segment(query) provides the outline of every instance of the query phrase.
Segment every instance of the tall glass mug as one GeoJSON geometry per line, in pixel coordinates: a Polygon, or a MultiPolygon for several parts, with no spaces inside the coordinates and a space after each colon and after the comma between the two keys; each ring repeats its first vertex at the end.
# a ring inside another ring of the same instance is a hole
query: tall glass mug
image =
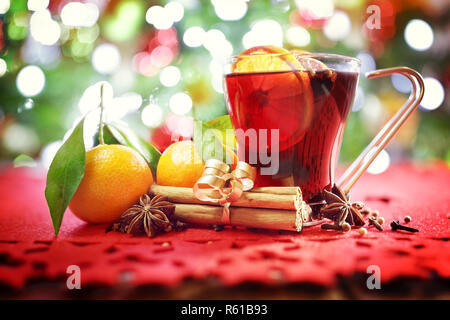
{"type": "MultiPolygon", "coordinates": [[[[224,82],[227,107],[236,135],[239,159],[258,168],[257,186],[300,186],[305,199],[310,200],[323,189],[330,189],[335,182],[335,171],[346,121],[351,110],[358,82],[361,62],[355,58],[331,54],[277,54],[264,53],[236,56],[227,64],[224,82]]],[[[337,183],[346,193],[397,132],[401,126],[420,103],[424,92],[423,78],[415,71],[405,67],[397,67],[370,72],[366,75],[369,79],[398,73],[408,78],[412,84],[411,95],[405,104],[383,128],[343,175],[337,183]]]]}

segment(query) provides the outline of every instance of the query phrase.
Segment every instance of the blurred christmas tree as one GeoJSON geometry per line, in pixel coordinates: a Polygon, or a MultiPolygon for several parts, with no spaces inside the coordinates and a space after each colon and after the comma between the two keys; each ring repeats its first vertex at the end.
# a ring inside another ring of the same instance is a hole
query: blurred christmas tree
{"type": "MultiPolygon", "coordinates": [[[[0,158],[9,159],[25,154],[38,158],[47,164],[66,133],[77,119],[99,102],[94,84],[102,80],[108,81],[114,89],[114,99],[111,92],[110,117],[126,121],[142,135],[163,148],[174,131],[181,136],[191,137],[193,119],[207,120],[225,114],[226,109],[222,86],[222,67],[228,57],[254,45],[272,44],[290,49],[297,48],[314,52],[327,52],[355,56],[361,59],[363,72],[398,65],[405,65],[422,72],[426,83],[426,94],[421,107],[389,148],[378,170],[392,158],[412,157],[421,159],[444,158],[450,163],[450,106],[447,98],[450,80],[449,37],[450,5],[447,1],[327,0],[265,0],[182,0],[160,1],[122,0],[0,0],[0,137],[1,145],[0,158]],[[366,22],[378,9],[380,28],[368,28],[366,22]]],[[[409,91],[408,82],[401,78],[367,81],[362,76],[352,115],[348,123],[340,160],[351,161],[370,140],[373,135],[403,102],[409,91]]],[[[90,121],[95,128],[97,122],[90,121]]]]}

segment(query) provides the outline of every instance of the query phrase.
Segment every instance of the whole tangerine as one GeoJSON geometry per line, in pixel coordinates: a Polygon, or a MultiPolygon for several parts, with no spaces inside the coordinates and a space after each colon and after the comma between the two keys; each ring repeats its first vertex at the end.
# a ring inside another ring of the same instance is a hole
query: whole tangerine
{"type": "Polygon", "coordinates": [[[197,151],[193,142],[188,140],[173,143],[164,151],[159,160],[157,168],[157,184],[165,186],[188,187],[193,187],[195,183],[202,175],[204,163],[200,155],[197,151]]]}
{"type": "Polygon", "coordinates": [[[118,219],[122,213],[138,201],[141,195],[147,192],[153,181],[151,170],[144,158],[134,150],[129,147],[120,145],[100,145],[86,152],[85,174],[69,205],[70,210],[80,219],[91,223],[110,223],[118,219]]]}

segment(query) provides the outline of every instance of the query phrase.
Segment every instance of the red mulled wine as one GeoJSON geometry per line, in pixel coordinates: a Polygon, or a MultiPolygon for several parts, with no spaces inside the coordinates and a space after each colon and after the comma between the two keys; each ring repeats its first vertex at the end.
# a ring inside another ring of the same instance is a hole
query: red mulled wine
{"type": "Polygon", "coordinates": [[[301,186],[305,199],[309,199],[321,190],[332,185],[346,119],[352,104],[358,79],[358,73],[326,69],[318,71],[291,71],[256,73],[233,73],[225,76],[225,85],[228,111],[235,130],[256,132],[256,140],[251,138],[251,134],[237,135],[239,158],[257,167],[260,174],[256,182],[260,186],[292,185],[301,186]],[[267,160],[268,155],[272,161],[278,156],[279,166],[274,174],[264,175],[262,169],[271,165],[267,160]],[[273,146],[275,134],[279,145],[273,146]],[[248,159],[257,159],[254,163],[248,159]]]}

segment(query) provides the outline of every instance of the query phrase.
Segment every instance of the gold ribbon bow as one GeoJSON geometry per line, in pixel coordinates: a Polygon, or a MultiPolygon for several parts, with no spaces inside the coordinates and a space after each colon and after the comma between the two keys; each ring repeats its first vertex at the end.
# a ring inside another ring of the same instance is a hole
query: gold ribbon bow
{"type": "Polygon", "coordinates": [[[235,169],[230,173],[230,166],[219,160],[213,159],[207,160],[201,177],[195,184],[193,188],[194,194],[199,200],[220,204],[224,207],[223,214],[221,219],[223,224],[230,224],[230,213],[229,209],[231,202],[237,201],[241,197],[242,192],[250,190],[253,188],[256,175],[256,169],[245,162],[238,162],[235,169]],[[211,189],[215,191],[211,193],[211,189]]]}

